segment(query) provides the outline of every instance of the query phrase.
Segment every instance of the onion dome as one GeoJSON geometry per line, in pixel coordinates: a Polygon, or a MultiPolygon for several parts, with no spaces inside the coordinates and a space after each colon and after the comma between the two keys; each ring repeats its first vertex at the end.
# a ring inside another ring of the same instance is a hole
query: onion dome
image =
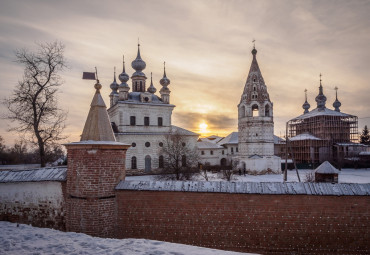
{"type": "Polygon", "coordinates": [[[158,90],[153,86],[152,76],[152,72],[151,74],[151,83],[148,89],[146,90],[149,92],[153,94],[158,90]]]}
{"type": "Polygon", "coordinates": [[[123,57],[123,70],[121,74],[119,75],[119,79],[122,83],[126,83],[129,79],[129,75],[125,72],[125,68],[124,55],[123,57]]]}
{"type": "Polygon", "coordinates": [[[322,83],[321,76],[322,76],[320,73],[320,79],[319,94],[320,95],[316,96],[315,100],[317,103],[317,107],[319,111],[324,111],[327,98],[326,97],[323,93],[323,87],[321,81],[322,83]]]}
{"type": "Polygon", "coordinates": [[[138,44],[138,51],[136,59],[131,63],[132,68],[136,71],[133,75],[134,76],[144,76],[145,78],[145,74],[141,71],[144,70],[146,68],[146,64],[142,59],[140,55],[140,44],[138,44]]]}
{"type": "Polygon", "coordinates": [[[160,84],[165,87],[166,87],[170,84],[170,80],[167,78],[166,74],[165,65],[165,61],[164,64],[164,72],[163,77],[160,81],[160,84]]]}
{"type": "Polygon", "coordinates": [[[114,68],[114,80],[110,85],[110,87],[112,90],[111,94],[117,94],[117,92],[119,85],[116,81],[116,75],[115,66],[114,68]]]}
{"type": "Polygon", "coordinates": [[[337,92],[338,88],[336,87],[335,86],[336,94],[336,99],[333,104],[333,106],[335,109],[335,111],[340,112],[339,106],[340,108],[341,104],[337,97],[337,92]]]}
{"type": "Polygon", "coordinates": [[[309,111],[310,105],[307,101],[307,89],[305,89],[305,101],[303,105],[302,106],[303,110],[304,108],[304,114],[308,113],[309,111]]]}

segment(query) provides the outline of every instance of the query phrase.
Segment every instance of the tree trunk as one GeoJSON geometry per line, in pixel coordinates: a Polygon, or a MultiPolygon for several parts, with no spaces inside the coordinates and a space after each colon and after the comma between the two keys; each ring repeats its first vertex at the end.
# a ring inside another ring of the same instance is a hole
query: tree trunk
{"type": "Polygon", "coordinates": [[[41,143],[39,140],[39,149],[40,161],[41,167],[45,167],[46,165],[45,150],[44,144],[41,140],[41,143]]]}

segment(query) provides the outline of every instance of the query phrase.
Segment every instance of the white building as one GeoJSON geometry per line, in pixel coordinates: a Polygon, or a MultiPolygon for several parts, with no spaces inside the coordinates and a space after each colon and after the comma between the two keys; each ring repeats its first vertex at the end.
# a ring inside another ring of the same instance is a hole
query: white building
{"type": "Polygon", "coordinates": [[[140,45],[138,45],[138,50],[136,59],[132,62],[131,66],[136,71],[131,75],[132,87],[132,93],[128,84],[129,77],[125,70],[125,63],[123,60],[123,70],[119,77],[121,84],[116,83],[116,76],[114,73],[114,81],[110,86],[112,90],[110,97],[110,106],[108,112],[117,141],[119,142],[131,144],[126,156],[126,169],[130,170],[145,170],[147,173],[153,169],[163,168],[163,157],[159,152],[164,143],[167,135],[171,133],[177,133],[183,135],[186,140],[184,146],[195,147],[197,139],[199,135],[171,124],[171,116],[175,105],[170,104],[170,91],[168,87],[171,81],[167,78],[165,67],[163,77],[160,81],[162,87],[159,91],[159,96],[155,94],[157,90],[154,86],[152,76],[150,86],[146,89],[146,82],[147,78],[143,71],[147,65],[142,59],[140,53],[140,45]]]}
{"type": "Polygon", "coordinates": [[[213,139],[209,140],[210,137],[207,138],[200,138],[197,143],[198,154],[199,158],[199,163],[200,163],[204,165],[210,164],[208,165],[220,165],[221,163],[220,159],[225,153],[225,148],[222,146],[215,143],[223,137],[219,137],[219,139],[213,139]]]}
{"type": "Polygon", "coordinates": [[[270,100],[269,95],[256,58],[257,51],[254,47],[252,51],[253,58],[247,79],[238,108],[238,145],[239,151],[238,155],[239,167],[243,169],[259,172],[270,169],[275,172],[280,172],[281,170],[280,158],[274,155],[274,138],[273,133],[274,129],[273,114],[273,104],[270,100]]]}

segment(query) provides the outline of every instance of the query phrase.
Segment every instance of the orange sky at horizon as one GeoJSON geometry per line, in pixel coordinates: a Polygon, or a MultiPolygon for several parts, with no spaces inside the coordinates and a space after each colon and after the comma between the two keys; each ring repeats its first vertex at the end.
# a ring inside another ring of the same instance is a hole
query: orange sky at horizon
{"type": "MultiPolygon", "coordinates": [[[[3,98],[9,96],[23,73],[23,67],[14,62],[14,50],[21,48],[35,49],[35,42],[50,42],[58,40],[66,44],[65,55],[70,68],[61,74],[65,82],[60,88],[58,105],[69,112],[65,132],[69,137],[66,142],[78,141],[82,131],[94,92],[94,82],[82,80],[82,71],[92,71],[97,66],[102,87],[101,93],[108,107],[109,103],[110,84],[113,80],[113,69],[117,67],[117,75],[122,71],[122,55],[125,54],[126,72],[131,76],[133,72],[131,65],[137,54],[137,38],[140,37],[141,58],[146,62],[145,74],[148,78],[153,71],[153,82],[158,91],[160,87],[159,81],[163,74],[163,62],[166,61],[166,73],[170,80],[171,102],[175,106],[172,117],[173,124],[205,136],[215,135],[225,136],[237,129],[237,109],[252,59],[252,40],[256,38],[257,59],[274,107],[275,135],[283,136],[285,132],[285,122],[303,113],[304,89],[308,89],[308,100],[313,110],[316,106],[315,98],[318,93],[319,74],[322,73],[324,92],[327,98],[327,107],[332,109],[335,98],[335,87],[339,87],[338,98],[342,104],[341,111],[359,116],[359,133],[365,125],[370,126],[370,103],[368,99],[370,75],[369,69],[370,57],[370,1],[340,1],[332,2],[312,0],[303,1],[283,0],[242,1],[202,0],[177,1],[165,0],[152,1],[146,0],[107,1],[103,3],[96,1],[88,2],[67,0],[58,2],[32,1],[20,0],[3,2],[0,12],[0,92],[3,98]],[[202,122],[208,126],[201,127],[202,122]]],[[[6,132],[11,122],[2,120],[0,124],[1,135],[9,146],[18,138],[17,134],[6,132]]],[[[0,105],[1,115],[6,113],[5,106],[0,105]]],[[[128,83],[131,88],[131,78],[128,83]]]]}

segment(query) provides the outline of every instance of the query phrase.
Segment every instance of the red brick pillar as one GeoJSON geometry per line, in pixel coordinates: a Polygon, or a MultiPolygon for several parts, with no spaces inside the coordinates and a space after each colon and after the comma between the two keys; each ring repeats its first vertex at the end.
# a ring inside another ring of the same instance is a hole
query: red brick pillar
{"type": "Polygon", "coordinates": [[[115,187],[120,180],[124,180],[125,176],[125,159],[128,146],[117,142],[91,141],[66,144],[68,155],[67,187],[66,192],[66,231],[79,232],[95,236],[104,237],[116,237],[115,228],[117,215],[116,208],[116,198],[115,187]]]}

